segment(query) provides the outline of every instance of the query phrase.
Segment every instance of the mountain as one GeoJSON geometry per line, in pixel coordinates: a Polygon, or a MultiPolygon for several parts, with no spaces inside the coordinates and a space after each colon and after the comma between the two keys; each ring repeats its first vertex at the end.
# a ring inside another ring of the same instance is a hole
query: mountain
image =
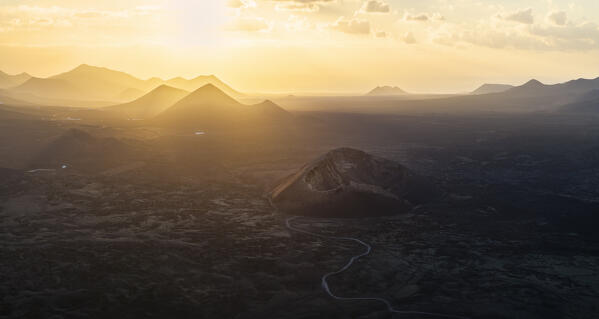
{"type": "Polygon", "coordinates": [[[400,95],[404,95],[409,94],[406,92],[399,87],[385,86],[379,86],[374,89],[367,94],[367,95],[372,96],[385,96],[400,95]]]}
{"type": "Polygon", "coordinates": [[[17,86],[22,84],[31,78],[30,74],[24,73],[23,73],[15,75],[10,75],[0,71],[0,89],[8,88],[17,86]]]}
{"type": "Polygon", "coordinates": [[[349,148],[339,148],[331,151],[304,166],[295,173],[284,179],[268,193],[268,197],[273,205],[285,214],[319,217],[368,217],[406,213],[415,205],[427,202],[435,197],[435,190],[426,181],[399,163],[371,155],[362,151],[349,148]]]}
{"type": "Polygon", "coordinates": [[[155,117],[154,121],[159,125],[175,128],[188,129],[192,128],[202,130],[210,129],[215,130],[236,130],[276,124],[289,120],[293,116],[275,104],[269,101],[264,102],[256,105],[245,105],[240,103],[212,84],[208,84],[191,93],[169,108],[155,117]]]}
{"type": "Polygon", "coordinates": [[[88,99],[110,100],[116,97],[125,90],[131,88],[140,90],[146,92],[152,88],[161,84],[161,80],[156,78],[148,80],[142,80],[123,72],[111,70],[111,69],[83,64],[70,71],[49,78],[63,80],[76,85],[80,88],[80,92],[88,96],[88,99]]]}
{"type": "Polygon", "coordinates": [[[577,113],[590,113],[599,114],[599,89],[588,92],[583,95],[579,100],[575,102],[561,107],[560,110],[564,112],[577,113]]]}
{"type": "Polygon", "coordinates": [[[476,95],[480,95],[484,94],[497,93],[504,92],[512,88],[514,88],[515,87],[511,85],[499,84],[484,84],[469,94],[476,95]]]}
{"type": "Polygon", "coordinates": [[[212,84],[218,88],[222,91],[231,96],[237,98],[243,97],[244,95],[233,89],[228,85],[221,81],[220,79],[213,75],[207,76],[199,76],[189,80],[181,77],[174,78],[166,81],[165,83],[170,86],[188,91],[193,91],[204,86],[208,84],[212,84]]]}
{"type": "Polygon", "coordinates": [[[115,100],[120,101],[132,101],[139,98],[147,93],[139,89],[131,88],[127,88],[129,89],[126,89],[120,93],[115,97],[115,100]]]}
{"type": "Polygon", "coordinates": [[[189,92],[171,87],[166,85],[161,85],[147,94],[131,102],[123,104],[107,107],[104,109],[125,114],[127,117],[132,118],[144,119],[153,117],[165,110],[184,97],[189,94],[189,92]]]}
{"type": "Polygon", "coordinates": [[[70,169],[75,169],[79,171],[97,172],[108,167],[128,161],[138,149],[134,146],[123,142],[114,138],[103,138],[94,136],[80,129],[69,129],[59,136],[52,139],[37,155],[30,163],[29,167],[33,169],[37,169],[41,168],[58,169],[65,165],[70,169]]]}
{"type": "Polygon", "coordinates": [[[21,94],[30,94],[38,97],[42,97],[52,99],[70,99],[74,100],[78,99],[82,99],[86,97],[80,86],[66,80],[60,79],[48,79],[33,77],[28,80],[19,86],[11,89],[8,91],[21,94]]]}
{"type": "Polygon", "coordinates": [[[546,85],[536,79],[532,79],[524,84],[523,85],[514,87],[504,92],[509,94],[513,96],[516,95],[522,95],[520,96],[526,95],[530,96],[535,95],[540,95],[548,93],[556,93],[554,92],[550,92],[549,88],[552,86],[546,85]]]}
{"type": "MultiPolygon", "coordinates": [[[[17,78],[24,81],[18,85],[10,85],[10,96],[16,99],[22,100],[37,104],[47,104],[77,106],[104,106],[119,103],[129,102],[142,96],[157,87],[164,84],[186,91],[193,91],[207,84],[212,84],[233,97],[243,97],[244,95],[236,91],[215,76],[199,76],[192,79],[176,78],[166,81],[156,77],[145,80],[140,79],[124,72],[112,70],[107,68],[83,64],[71,70],[48,78],[30,78],[26,75],[11,76],[15,82],[17,78]]],[[[2,83],[11,77],[2,73],[0,77],[0,88],[2,88],[2,83]]]]}
{"type": "Polygon", "coordinates": [[[515,87],[503,92],[487,94],[456,96],[450,97],[426,100],[395,101],[393,107],[421,111],[426,110],[460,112],[540,112],[555,111],[566,105],[579,102],[582,96],[595,89],[599,89],[599,78],[594,79],[580,79],[558,84],[548,85],[533,79],[520,86],[515,87]]]}

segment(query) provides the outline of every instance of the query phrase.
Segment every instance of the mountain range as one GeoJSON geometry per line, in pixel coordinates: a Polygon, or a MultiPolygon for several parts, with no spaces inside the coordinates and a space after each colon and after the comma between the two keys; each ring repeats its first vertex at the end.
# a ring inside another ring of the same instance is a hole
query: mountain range
{"type": "Polygon", "coordinates": [[[282,124],[293,119],[291,114],[272,102],[268,101],[253,105],[242,104],[212,84],[207,84],[186,96],[156,116],[152,121],[155,125],[180,129],[192,129],[203,130],[207,129],[228,130],[248,129],[255,128],[265,125],[282,124]]]}
{"type": "Polygon", "coordinates": [[[196,77],[192,79],[176,78],[165,80],[158,78],[152,78],[145,80],[140,79],[126,73],[105,68],[83,64],[67,72],[46,78],[28,77],[24,75],[14,76],[0,75],[0,88],[4,87],[1,83],[11,83],[6,85],[7,95],[16,99],[38,104],[54,105],[59,104],[83,106],[89,106],[91,101],[99,102],[98,105],[113,105],[117,102],[124,103],[137,98],[164,84],[181,90],[192,91],[207,84],[212,84],[232,96],[239,97],[244,96],[213,75],[196,77]]]}

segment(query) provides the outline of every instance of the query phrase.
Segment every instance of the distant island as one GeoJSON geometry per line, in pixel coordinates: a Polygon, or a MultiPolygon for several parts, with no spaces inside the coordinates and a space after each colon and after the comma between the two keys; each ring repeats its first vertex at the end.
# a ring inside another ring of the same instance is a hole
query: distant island
{"type": "Polygon", "coordinates": [[[396,86],[379,86],[366,94],[369,96],[386,96],[401,95],[405,95],[410,94],[400,88],[396,86]]]}

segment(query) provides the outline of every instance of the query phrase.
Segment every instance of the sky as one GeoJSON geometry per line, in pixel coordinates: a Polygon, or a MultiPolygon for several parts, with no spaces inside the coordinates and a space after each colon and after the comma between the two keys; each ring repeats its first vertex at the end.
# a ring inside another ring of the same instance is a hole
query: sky
{"type": "Polygon", "coordinates": [[[591,78],[599,77],[599,0],[277,0],[0,0],[0,70],[9,73],[27,72],[36,76],[47,76],[68,70],[84,63],[121,70],[143,78],[157,76],[165,78],[180,76],[191,77],[202,74],[214,74],[240,91],[283,93],[321,92],[344,93],[367,91],[378,85],[394,85],[415,93],[445,93],[470,91],[483,83],[522,84],[533,77],[549,84],[582,77],[591,78]]]}

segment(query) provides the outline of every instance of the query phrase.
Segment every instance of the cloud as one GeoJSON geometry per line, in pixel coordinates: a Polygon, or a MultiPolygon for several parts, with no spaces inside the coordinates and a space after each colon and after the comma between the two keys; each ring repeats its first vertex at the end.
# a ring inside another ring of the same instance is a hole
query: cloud
{"type": "Polygon", "coordinates": [[[503,23],[493,24],[488,21],[483,21],[475,25],[470,26],[450,25],[445,25],[443,29],[438,30],[432,35],[433,42],[444,45],[457,46],[468,44],[499,49],[510,48],[543,51],[570,51],[599,49],[599,25],[592,22],[585,22],[577,24],[570,23],[563,26],[557,26],[552,24],[523,26],[503,23]]]}
{"type": "Polygon", "coordinates": [[[503,19],[508,21],[512,21],[524,24],[533,24],[534,22],[534,18],[532,12],[532,8],[527,8],[529,9],[523,9],[510,13],[506,15],[499,15],[499,17],[503,19]]]}
{"type": "Polygon", "coordinates": [[[254,7],[256,7],[256,3],[252,0],[227,0],[226,4],[228,8],[240,9],[254,7]]]}
{"type": "Polygon", "coordinates": [[[365,13],[390,13],[390,5],[382,1],[374,0],[369,0],[364,3],[364,4],[361,9],[360,12],[365,13]]]}
{"type": "Polygon", "coordinates": [[[549,21],[556,25],[561,26],[565,25],[567,21],[567,16],[566,12],[562,11],[554,11],[549,13],[547,17],[549,21]]]}
{"type": "Polygon", "coordinates": [[[258,17],[237,17],[236,19],[227,25],[225,29],[229,31],[257,32],[261,31],[265,31],[269,30],[271,26],[262,18],[258,17]]]}
{"type": "Polygon", "coordinates": [[[275,8],[277,12],[278,11],[282,11],[301,12],[317,12],[321,9],[320,8],[318,4],[310,3],[284,3],[280,4],[277,4],[275,8]]]}
{"type": "Polygon", "coordinates": [[[344,17],[340,17],[336,22],[328,26],[330,29],[350,34],[370,34],[371,29],[370,22],[367,20],[358,19],[354,18],[349,20],[344,17]]]}
{"type": "Polygon", "coordinates": [[[379,31],[375,33],[375,36],[378,38],[387,38],[388,34],[384,31],[379,31]]]}
{"type": "Polygon", "coordinates": [[[434,20],[438,20],[441,21],[445,20],[445,17],[439,13],[430,14],[426,13],[421,13],[417,14],[405,13],[403,19],[404,21],[413,22],[426,22],[434,20]]]}
{"type": "Polygon", "coordinates": [[[420,14],[416,15],[407,14],[404,16],[404,20],[409,21],[414,21],[425,22],[429,20],[429,19],[428,15],[424,14],[420,14]]]}
{"type": "Polygon", "coordinates": [[[416,39],[413,34],[412,32],[407,32],[400,38],[407,44],[413,44],[417,43],[416,39]]]}
{"type": "Polygon", "coordinates": [[[337,0],[270,0],[273,2],[279,2],[275,7],[276,11],[289,11],[310,12],[317,12],[320,10],[320,6],[326,4],[335,2],[337,0]]]}

